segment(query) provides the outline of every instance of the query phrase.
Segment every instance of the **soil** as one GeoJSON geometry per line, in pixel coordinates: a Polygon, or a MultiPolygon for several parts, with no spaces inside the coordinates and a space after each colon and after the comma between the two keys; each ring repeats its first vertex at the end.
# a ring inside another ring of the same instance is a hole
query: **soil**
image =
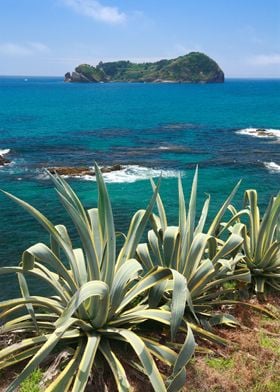
{"type": "MultiPolygon", "coordinates": [[[[215,328],[215,333],[229,341],[228,346],[224,347],[211,343],[202,345],[213,352],[210,354],[196,353],[187,368],[187,379],[183,392],[280,392],[280,296],[275,295],[268,298],[265,307],[279,317],[273,319],[247,306],[238,305],[233,308],[229,307],[227,311],[234,315],[241,325],[235,328],[215,328]]],[[[116,390],[113,378],[109,369],[105,366],[102,370],[98,371],[90,381],[87,390],[98,392],[112,392],[116,390]]],[[[124,365],[134,392],[149,392],[153,390],[144,374],[137,372],[127,361],[124,365]]],[[[4,392],[8,384],[14,379],[21,369],[17,365],[16,369],[12,367],[0,373],[0,392],[4,392]]],[[[161,372],[168,374],[169,369],[157,360],[158,366],[161,372]]],[[[8,336],[2,337],[0,348],[7,344],[11,344],[8,336]]],[[[254,298],[250,300],[252,305],[262,305],[254,298]]],[[[134,354],[130,352],[125,354],[126,358],[132,359],[134,354]]]]}

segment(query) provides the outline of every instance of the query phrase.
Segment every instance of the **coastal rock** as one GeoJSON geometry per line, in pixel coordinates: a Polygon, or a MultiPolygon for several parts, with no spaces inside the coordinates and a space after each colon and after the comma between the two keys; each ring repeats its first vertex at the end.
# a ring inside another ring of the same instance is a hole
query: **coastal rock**
{"type": "Polygon", "coordinates": [[[0,166],[3,166],[10,163],[10,161],[2,156],[1,154],[0,157],[0,166]]]}
{"type": "MultiPolygon", "coordinates": [[[[51,174],[55,174],[56,173],[60,175],[75,177],[76,176],[83,176],[87,175],[91,176],[95,176],[95,172],[94,169],[87,167],[68,167],[64,166],[66,167],[52,167],[48,168],[48,170],[51,174]]],[[[109,173],[109,172],[122,170],[123,168],[120,164],[116,164],[114,165],[101,167],[101,172],[104,173],[109,173]]]]}
{"type": "Polygon", "coordinates": [[[258,136],[261,136],[274,137],[274,134],[270,132],[265,129],[261,128],[257,129],[255,130],[257,131],[255,131],[258,136]]]}
{"type": "Polygon", "coordinates": [[[74,71],[72,74],[69,72],[68,71],[65,75],[64,81],[67,82],[72,82],[87,83],[94,82],[94,80],[91,80],[84,75],[84,74],[74,71]]]}

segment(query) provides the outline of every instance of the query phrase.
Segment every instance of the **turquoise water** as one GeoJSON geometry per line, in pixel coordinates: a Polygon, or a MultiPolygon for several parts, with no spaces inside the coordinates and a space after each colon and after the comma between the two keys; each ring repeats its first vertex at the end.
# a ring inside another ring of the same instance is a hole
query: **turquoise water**
{"type": "MultiPolygon", "coordinates": [[[[280,163],[280,80],[227,80],[225,84],[194,85],[182,84],[65,84],[61,78],[14,78],[2,77],[0,81],[0,150],[11,150],[6,156],[13,163],[0,169],[0,188],[7,190],[35,205],[56,223],[68,222],[61,208],[50,183],[43,171],[44,167],[66,165],[92,165],[95,160],[101,165],[120,163],[127,167],[121,172],[108,175],[106,179],[112,200],[117,228],[125,231],[135,209],[144,208],[152,194],[148,177],[163,174],[161,192],[168,208],[171,223],[176,223],[177,194],[176,189],[176,177],[180,171],[184,177],[184,187],[188,193],[195,165],[200,164],[199,203],[202,203],[205,193],[212,194],[211,214],[215,211],[239,179],[244,179],[235,202],[240,205],[244,188],[258,188],[262,208],[279,190],[280,163]],[[253,136],[248,130],[241,134],[237,132],[250,128],[261,128],[272,129],[274,136],[263,138],[253,136]]],[[[0,265],[13,265],[18,263],[23,250],[37,241],[47,240],[47,236],[33,219],[0,194],[0,265]]],[[[88,208],[96,204],[96,183],[87,179],[69,179],[88,208]]],[[[7,296],[15,293],[14,285],[1,279],[2,291],[7,296]]],[[[70,230],[74,238],[76,233],[70,230]]]]}

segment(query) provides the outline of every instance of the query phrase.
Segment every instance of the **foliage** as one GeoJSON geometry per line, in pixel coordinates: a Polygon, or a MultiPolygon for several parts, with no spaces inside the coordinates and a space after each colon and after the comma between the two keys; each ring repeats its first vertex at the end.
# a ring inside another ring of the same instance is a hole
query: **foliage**
{"type": "Polygon", "coordinates": [[[78,66],[75,70],[94,80],[113,81],[149,82],[159,80],[197,82],[223,81],[223,73],[215,61],[214,61],[203,53],[193,52],[186,55],[170,60],[162,60],[152,63],[133,63],[129,61],[101,62],[95,67],[85,64],[78,66]]]}
{"type": "Polygon", "coordinates": [[[244,242],[242,248],[242,259],[250,269],[256,293],[260,294],[264,293],[267,286],[270,286],[277,290],[280,290],[280,193],[277,197],[273,197],[267,207],[263,217],[260,217],[260,212],[258,204],[258,196],[256,190],[247,190],[244,195],[244,210],[238,211],[233,207],[231,207],[233,217],[224,228],[228,228],[233,232],[238,232],[243,236],[244,242]],[[241,222],[244,216],[248,216],[248,222],[241,222]]]}
{"type": "Polygon", "coordinates": [[[75,68],[75,71],[82,74],[91,81],[96,82],[104,81],[105,79],[105,75],[103,71],[101,69],[97,68],[94,67],[87,64],[81,64],[75,68]]]}
{"type": "Polygon", "coordinates": [[[34,216],[50,235],[50,247],[41,243],[33,245],[24,252],[19,267],[1,267],[0,274],[17,273],[22,297],[0,302],[0,319],[4,321],[2,333],[24,333],[22,340],[0,351],[0,370],[27,359],[28,363],[15,381],[8,387],[7,392],[11,392],[25,380],[54,349],[61,349],[70,346],[72,355],[62,372],[45,391],[65,391],[82,392],[85,388],[93,368],[101,358],[109,365],[119,391],[128,391],[130,387],[126,372],[122,364],[122,358],[117,354],[126,344],[134,353],[139,362],[138,366],[148,377],[155,391],[177,391],[184,385],[186,377],[185,366],[193,354],[195,343],[189,324],[184,323],[186,334],[185,342],[179,345],[172,342],[164,345],[155,338],[141,334],[140,325],[148,319],[171,328],[172,340],[181,324],[186,300],[186,283],[184,277],[170,268],[156,267],[145,273],[137,260],[133,258],[135,250],[151,212],[158,192],[157,187],[147,209],[136,212],[132,220],[123,247],[116,256],[116,236],[112,210],[106,187],[100,171],[96,165],[96,171],[98,190],[98,207],[86,211],[77,196],[69,185],[59,176],[51,176],[60,200],[71,218],[77,230],[81,244],[81,248],[74,248],[65,226],[61,225],[55,226],[37,210],[25,202],[7,193],[10,198],[34,216]],[[149,291],[159,283],[170,282],[173,294],[170,307],[166,304],[151,308],[148,302],[149,291]],[[27,279],[28,274],[45,283],[55,292],[54,296],[34,296],[30,294],[27,279]],[[163,379],[157,367],[154,356],[173,368],[170,378],[163,379]]]}
{"type": "MultiPolygon", "coordinates": [[[[148,233],[148,243],[139,244],[137,248],[137,256],[147,271],[159,266],[172,268],[184,275],[187,281],[188,293],[186,311],[186,318],[195,321],[207,328],[220,323],[231,325],[235,322],[232,317],[214,312],[216,306],[223,303],[222,298],[235,290],[235,286],[225,289],[224,282],[235,280],[250,282],[250,273],[246,267],[237,268],[240,257],[238,251],[242,244],[243,240],[239,234],[231,233],[225,241],[218,237],[220,223],[238,188],[239,184],[235,187],[206,230],[205,226],[210,202],[210,195],[206,200],[197,223],[196,215],[198,171],[196,168],[187,212],[186,208],[181,179],[178,180],[179,207],[178,218],[178,226],[168,226],[165,208],[159,195],[157,197],[157,203],[158,215],[152,215],[152,229],[148,233]]],[[[162,283],[157,289],[153,290],[153,304],[158,304],[163,294],[166,290],[166,283],[162,283]]],[[[212,338],[214,336],[192,324],[192,328],[206,337],[212,338]]]]}
{"type": "Polygon", "coordinates": [[[43,375],[41,370],[39,369],[35,369],[26,380],[21,383],[19,390],[19,392],[40,392],[41,389],[40,388],[39,384],[41,380],[43,375]]]}

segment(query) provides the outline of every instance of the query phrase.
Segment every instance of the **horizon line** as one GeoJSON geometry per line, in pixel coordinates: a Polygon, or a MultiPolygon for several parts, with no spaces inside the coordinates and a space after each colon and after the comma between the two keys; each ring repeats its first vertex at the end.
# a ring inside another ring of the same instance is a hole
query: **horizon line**
{"type": "MultiPolygon", "coordinates": [[[[55,75],[35,74],[0,74],[0,78],[3,77],[26,77],[24,78],[32,77],[36,77],[51,78],[49,77],[58,78],[64,78],[64,75],[55,75]]],[[[280,79],[280,75],[278,76],[248,76],[237,75],[233,76],[225,76],[225,80],[230,79],[280,79]]]]}

